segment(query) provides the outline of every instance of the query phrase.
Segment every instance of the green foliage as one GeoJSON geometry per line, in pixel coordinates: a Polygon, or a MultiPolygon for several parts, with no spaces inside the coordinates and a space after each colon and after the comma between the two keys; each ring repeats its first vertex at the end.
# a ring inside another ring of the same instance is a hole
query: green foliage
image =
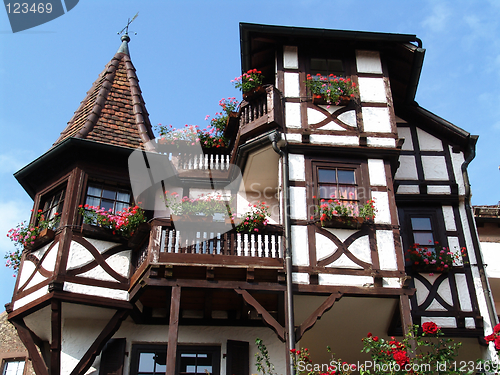
{"type": "Polygon", "coordinates": [[[332,74],[326,77],[319,74],[312,76],[309,73],[307,76],[306,85],[310,90],[312,94],[321,95],[326,100],[328,104],[334,104],[338,105],[340,103],[341,97],[354,97],[357,92],[356,84],[348,78],[338,77],[332,74]]]}
{"type": "Polygon", "coordinates": [[[434,322],[427,322],[422,325],[423,332],[420,336],[418,333],[418,326],[413,326],[410,332],[404,337],[402,341],[398,341],[393,337],[389,340],[380,338],[369,333],[366,338],[362,338],[364,346],[361,352],[368,353],[371,355],[373,367],[360,369],[361,375],[404,375],[410,372],[411,369],[422,375],[428,374],[429,375],[437,373],[442,374],[457,374],[461,373],[456,366],[456,359],[461,343],[448,338],[442,338],[443,334],[440,329],[434,322]]]}
{"type": "Polygon", "coordinates": [[[256,88],[262,84],[264,77],[261,72],[256,69],[250,69],[245,73],[231,81],[234,85],[234,86],[242,91],[242,93],[247,93],[252,90],[256,88]]]}
{"type": "Polygon", "coordinates": [[[269,353],[266,346],[260,338],[256,338],[255,342],[257,347],[259,351],[255,355],[256,361],[255,365],[256,365],[258,371],[263,375],[277,375],[275,368],[273,364],[270,359],[269,353]]]}
{"type": "Polygon", "coordinates": [[[240,224],[235,228],[237,232],[251,233],[255,233],[267,225],[268,221],[269,213],[269,206],[264,202],[259,202],[253,205],[251,204],[248,205],[252,208],[242,216],[242,220],[240,224]]]}

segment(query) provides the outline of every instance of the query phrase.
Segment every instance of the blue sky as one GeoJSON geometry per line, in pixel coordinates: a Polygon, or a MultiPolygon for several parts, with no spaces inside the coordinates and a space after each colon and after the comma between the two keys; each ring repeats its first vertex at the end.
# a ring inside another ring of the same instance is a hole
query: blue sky
{"type": "MultiPolygon", "coordinates": [[[[0,255],[14,247],[5,235],[8,229],[29,218],[32,201],[13,177],[13,173],[48,150],[66,125],[105,65],[114,55],[120,44],[117,34],[137,11],[139,15],[130,28],[131,32],[130,53],[138,75],[151,122],[181,126],[185,124],[206,125],[205,116],[216,114],[219,99],[239,95],[229,81],[240,74],[239,22],[246,22],[292,26],[414,34],[422,40],[426,54],[416,99],[421,106],[479,137],[476,157],[469,168],[474,204],[496,204],[500,199],[498,187],[500,183],[498,136],[500,132],[500,12],[500,2],[495,0],[409,1],[393,0],[303,1],[279,0],[229,1],[185,0],[81,0],[75,8],[61,17],[32,29],[12,34],[5,11],[0,10],[0,153],[0,255]]],[[[0,308],[11,299],[14,283],[11,270],[0,266],[0,308]]]]}

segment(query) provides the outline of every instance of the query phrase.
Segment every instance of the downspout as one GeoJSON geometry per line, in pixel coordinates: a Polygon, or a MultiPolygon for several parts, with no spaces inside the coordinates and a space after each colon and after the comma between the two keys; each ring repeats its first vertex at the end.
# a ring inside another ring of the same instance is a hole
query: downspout
{"type": "MultiPolygon", "coordinates": [[[[283,212],[284,214],[284,234],[285,240],[283,244],[284,248],[286,281],[286,297],[287,315],[286,314],[288,330],[287,332],[288,340],[288,353],[295,348],[294,314],[293,305],[292,260],[291,226],[290,217],[289,177],[288,154],[285,144],[285,151],[281,150],[277,144],[281,137],[280,133],[276,132],[269,136],[272,142],[273,150],[281,156],[283,198],[284,208],[283,212]]],[[[293,363],[291,360],[290,363],[289,374],[294,375],[294,370],[293,363]]]]}
{"type": "Polygon", "coordinates": [[[469,147],[468,152],[469,154],[464,162],[461,166],[465,189],[465,206],[467,218],[470,228],[475,230],[471,230],[471,235],[474,247],[476,262],[483,289],[485,291],[487,308],[490,320],[494,325],[498,324],[498,318],[496,314],[494,304],[493,306],[490,287],[485,272],[485,266],[480,249],[480,244],[472,212],[473,212],[470,202],[471,196],[470,182],[469,181],[467,170],[469,163],[475,158],[475,147],[478,137],[479,136],[471,136],[469,142],[469,147]]]}

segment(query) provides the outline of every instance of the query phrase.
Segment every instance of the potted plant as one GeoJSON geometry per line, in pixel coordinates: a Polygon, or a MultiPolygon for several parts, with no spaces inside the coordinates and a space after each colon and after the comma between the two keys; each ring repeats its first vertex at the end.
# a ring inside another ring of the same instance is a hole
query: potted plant
{"type": "Polygon", "coordinates": [[[242,215],[240,224],[236,226],[236,231],[242,233],[258,233],[263,231],[267,225],[269,220],[269,206],[264,202],[259,201],[255,204],[249,204],[250,210],[243,215],[242,215]]]}
{"type": "Polygon", "coordinates": [[[374,200],[369,200],[363,205],[353,204],[348,201],[343,201],[341,196],[340,200],[332,196],[330,200],[321,199],[319,205],[314,208],[319,216],[321,227],[357,229],[366,221],[375,219],[376,210],[374,206],[374,200]]]}
{"type": "Polygon", "coordinates": [[[7,237],[13,241],[16,247],[16,250],[5,255],[6,262],[6,266],[13,269],[16,274],[20,264],[22,250],[25,249],[29,250],[45,244],[54,239],[55,233],[54,231],[58,226],[60,219],[60,214],[56,212],[51,219],[46,219],[42,211],[43,210],[38,210],[35,216],[35,225],[28,226],[24,221],[8,231],[7,237]]]}
{"type": "Polygon", "coordinates": [[[117,235],[129,239],[134,235],[142,223],[146,223],[146,218],[142,209],[138,206],[132,206],[118,212],[113,213],[111,209],[107,211],[101,207],[90,206],[87,204],[79,206],[79,212],[83,217],[83,223],[89,225],[100,227],[109,230],[113,236],[117,235]]]}
{"type": "Polygon", "coordinates": [[[308,73],[305,83],[307,88],[311,91],[313,98],[313,102],[319,104],[324,104],[347,105],[350,100],[354,97],[358,90],[357,91],[356,83],[349,78],[338,77],[332,74],[328,76],[323,76],[319,74],[312,76],[308,73]]]}
{"type": "Polygon", "coordinates": [[[165,205],[171,212],[171,221],[209,222],[213,221],[214,215],[225,217],[229,215],[231,211],[229,206],[231,202],[224,200],[221,195],[211,196],[203,196],[196,198],[190,198],[186,196],[182,197],[176,192],[171,192],[167,190],[164,195],[165,205]]]}
{"type": "Polygon", "coordinates": [[[243,99],[247,100],[257,95],[265,92],[262,86],[263,81],[264,77],[261,72],[256,69],[250,69],[245,73],[231,81],[235,87],[241,90],[243,95],[243,99]]]}
{"type": "MultiPolygon", "coordinates": [[[[406,251],[407,255],[406,261],[412,261],[412,267],[415,271],[426,272],[448,272],[454,264],[454,261],[460,259],[460,255],[453,252],[448,248],[441,246],[437,240],[432,246],[423,246],[415,243],[411,248],[406,251]]],[[[462,247],[462,254],[466,254],[466,249],[462,247]]]]}

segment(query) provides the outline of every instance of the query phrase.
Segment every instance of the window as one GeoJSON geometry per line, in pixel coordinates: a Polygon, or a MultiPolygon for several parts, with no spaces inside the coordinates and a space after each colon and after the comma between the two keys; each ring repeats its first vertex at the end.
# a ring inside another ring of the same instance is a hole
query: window
{"type": "Polygon", "coordinates": [[[432,229],[432,222],[430,217],[410,217],[413,240],[413,243],[422,246],[433,247],[435,242],[432,229]]]}
{"type": "MultiPolygon", "coordinates": [[[[204,374],[209,373],[212,375],[216,375],[220,374],[220,346],[180,346],[177,347],[176,370],[176,374],[182,375],[187,374],[204,374]]],[[[166,361],[167,345],[147,345],[134,345],[132,349],[131,364],[131,375],[156,375],[165,374],[166,368],[166,361]]]]}
{"type": "Polygon", "coordinates": [[[337,199],[344,205],[353,207],[354,214],[357,214],[359,201],[355,170],[351,169],[333,168],[318,168],[317,172],[318,188],[318,194],[317,198],[326,200],[331,199],[337,199]]]}
{"type": "Polygon", "coordinates": [[[46,220],[50,220],[56,216],[56,213],[60,215],[61,214],[64,201],[65,192],[64,188],[58,191],[58,192],[51,194],[43,199],[41,207],[42,213],[46,220]]]}
{"type": "Polygon", "coordinates": [[[339,59],[314,58],[311,58],[310,63],[310,74],[313,75],[319,74],[323,76],[327,76],[331,74],[338,76],[344,76],[344,72],[343,61],[339,59]]]}
{"type": "Polygon", "coordinates": [[[90,184],[87,189],[87,192],[85,204],[91,206],[103,208],[107,211],[111,210],[114,213],[122,211],[131,205],[131,195],[129,191],[121,189],[113,188],[107,186],[94,184],[90,184]]]}
{"type": "Polygon", "coordinates": [[[6,360],[4,364],[2,375],[22,375],[24,371],[25,361],[23,360],[6,360]]]}

